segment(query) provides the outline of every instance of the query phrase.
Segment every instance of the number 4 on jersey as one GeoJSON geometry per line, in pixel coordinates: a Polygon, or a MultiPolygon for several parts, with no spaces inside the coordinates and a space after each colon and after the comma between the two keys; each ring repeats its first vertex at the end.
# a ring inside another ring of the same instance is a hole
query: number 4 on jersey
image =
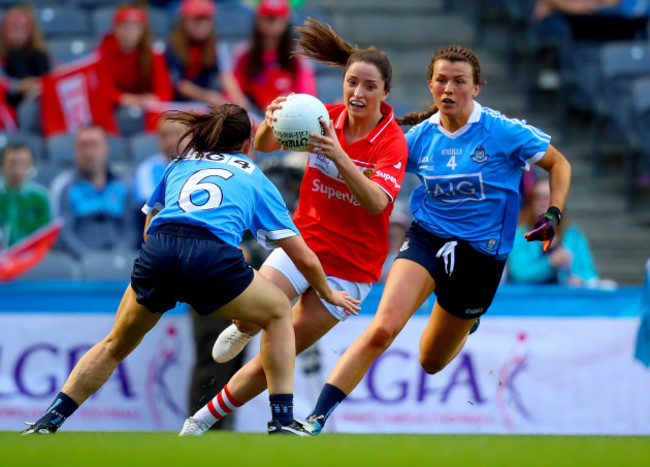
{"type": "Polygon", "coordinates": [[[457,164],[455,160],[455,156],[452,156],[449,160],[446,166],[451,168],[454,171],[457,165],[457,164]]]}

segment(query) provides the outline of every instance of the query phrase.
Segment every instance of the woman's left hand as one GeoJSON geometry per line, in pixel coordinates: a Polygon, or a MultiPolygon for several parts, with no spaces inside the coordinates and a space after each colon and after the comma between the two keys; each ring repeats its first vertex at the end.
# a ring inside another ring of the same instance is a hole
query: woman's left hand
{"type": "Polygon", "coordinates": [[[341,146],[337,136],[336,135],[332,120],[327,126],[323,120],[319,120],[325,134],[324,135],[313,133],[310,134],[310,140],[308,144],[310,153],[322,155],[336,163],[348,156],[341,146]]]}

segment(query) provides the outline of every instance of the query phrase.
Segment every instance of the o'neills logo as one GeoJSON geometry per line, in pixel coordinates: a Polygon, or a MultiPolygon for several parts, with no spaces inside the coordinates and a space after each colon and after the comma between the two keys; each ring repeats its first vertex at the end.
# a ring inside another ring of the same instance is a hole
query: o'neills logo
{"type": "Polygon", "coordinates": [[[274,133],[276,138],[281,145],[286,148],[289,149],[306,146],[309,140],[309,133],[308,129],[303,131],[277,131],[274,133]]]}

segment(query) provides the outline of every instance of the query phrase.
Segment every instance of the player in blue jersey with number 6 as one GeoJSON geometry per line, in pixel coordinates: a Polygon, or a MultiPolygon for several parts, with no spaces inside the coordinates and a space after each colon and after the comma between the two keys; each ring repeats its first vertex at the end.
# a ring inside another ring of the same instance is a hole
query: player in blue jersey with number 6
{"type": "Polygon", "coordinates": [[[343,292],[330,289],[318,258],[306,245],[290,218],[280,193],[246,154],[250,148],[251,122],[245,110],[235,105],[228,104],[215,108],[207,115],[179,112],[166,117],[186,126],[186,130],[178,142],[185,145],[179,157],[168,166],[161,181],[142,210],[146,213],[145,241],[134,264],[131,281],[119,306],[113,328],[107,337],[90,349],[75,366],[61,391],[45,414],[22,433],[54,433],[77,408],[106,382],[117,366],[140,342],[161,317],[179,301],[189,303],[200,314],[250,321],[263,329],[260,353],[268,384],[272,418],[268,425],[269,434],[306,435],[303,425],[293,419],[293,382],[295,359],[295,345],[290,303],[285,294],[246,263],[238,246],[244,231],[248,228],[263,245],[281,247],[322,298],[349,311],[356,311],[358,302],[343,292]]]}
{"type": "Polygon", "coordinates": [[[440,48],[433,56],[428,68],[427,79],[435,104],[428,112],[409,114],[397,122],[414,126],[406,135],[409,152],[407,171],[417,174],[423,183],[411,194],[410,205],[414,219],[389,274],[377,313],[366,330],[346,351],[338,361],[322,391],[315,408],[308,419],[313,434],[318,434],[334,409],[359,383],[371,365],[389,346],[408,320],[432,293],[436,293],[436,301],[420,341],[420,363],[425,372],[432,374],[439,372],[460,352],[469,334],[476,329],[480,317],[490,306],[501,278],[506,258],[513,245],[519,206],[519,188],[522,172],[535,163],[549,172],[551,191],[551,208],[538,218],[534,230],[526,234],[526,239],[546,241],[546,247],[553,237],[570,187],[571,168],[565,157],[550,144],[550,136],[523,121],[509,118],[476,102],[482,83],[480,64],[475,54],[467,48],[454,45],[440,48]]]}

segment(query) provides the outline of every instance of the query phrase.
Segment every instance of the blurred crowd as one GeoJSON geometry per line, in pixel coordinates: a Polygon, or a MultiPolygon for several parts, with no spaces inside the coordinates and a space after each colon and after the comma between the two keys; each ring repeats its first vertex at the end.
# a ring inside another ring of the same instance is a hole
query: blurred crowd
{"type": "MultiPolygon", "coordinates": [[[[66,222],[55,249],[78,264],[92,253],[102,252],[107,260],[122,255],[127,266],[142,241],[143,215],[139,210],[159,180],[166,165],[177,153],[178,125],[159,120],[159,113],[172,109],[201,111],[228,101],[244,106],[258,122],[267,104],[278,95],[294,92],[313,94],[328,102],[341,93],[342,84],[302,57],[294,55],[292,28],[308,15],[327,20],[327,14],[297,0],[261,0],[254,2],[190,0],[119,2],[115,0],[53,0],[37,4],[5,2],[0,15],[0,146],[2,150],[2,178],[0,182],[0,245],[6,249],[58,216],[66,222]]],[[[529,0],[525,1],[491,0],[513,18],[522,13],[535,77],[530,80],[536,91],[575,87],[589,94],[588,78],[606,79],[602,70],[604,50],[617,44],[637,67],[624,75],[632,109],[631,80],[650,80],[650,61],[647,26],[650,2],[642,0],[529,0]],[[585,60],[584,49],[598,57],[597,65],[585,60]]],[[[543,255],[524,241],[515,245],[507,275],[508,281],[581,285],[600,284],[585,238],[577,226],[565,225],[550,255],[543,255]],[[522,266],[535,263],[539,269],[522,266]]],[[[280,188],[290,209],[294,208],[307,155],[298,153],[251,155],[280,188]]],[[[546,180],[537,180],[531,172],[522,181],[522,230],[541,212],[546,180]]],[[[391,262],[410,222],[407,198],[418,180],[407,177],[391,221],[391,262]]],[[[612,113],[614,107],[600,103],[608,93],[593,91],[588,99],[581,96],[576,103],[609,120],[623,119],[628,110],[612,113]]],[[[255,267],[260,265],[266,253],[249,238],[242,246],[255,267]]],[[[106,270],[76,269],[73,278],[105,278],[106,270]]],[[[650,172],[642,157],[637,176],[641,182],[650,172]]],[[[574,93],[562,92],[568,106],[576,105],[574,93]]]]}

